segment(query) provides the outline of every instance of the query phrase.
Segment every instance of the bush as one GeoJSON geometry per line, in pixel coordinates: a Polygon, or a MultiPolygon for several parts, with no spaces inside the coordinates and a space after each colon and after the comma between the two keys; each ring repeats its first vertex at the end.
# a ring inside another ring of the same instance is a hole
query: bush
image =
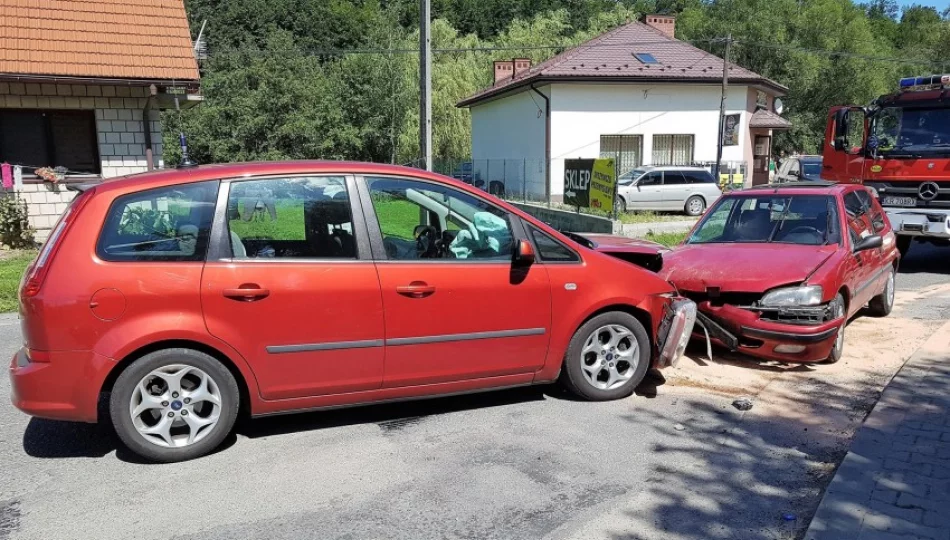
{"type": "Polygon", "coordinates": [[[34,246],[34,230],[29,226],[27,204],[16,196],[11,194],[0,196],[0,243],[14,249],[30,248],[34,246]]]}

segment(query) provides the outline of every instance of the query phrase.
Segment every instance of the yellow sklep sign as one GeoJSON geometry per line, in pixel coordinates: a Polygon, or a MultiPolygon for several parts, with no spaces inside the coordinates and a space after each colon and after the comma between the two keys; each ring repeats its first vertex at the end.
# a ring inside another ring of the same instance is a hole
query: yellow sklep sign
{"type": "Polygon", "coordinates": [[[580,207],[611,211],[613,207],[617,180],[614,159],[565,159],[564,200],[565,204],[580,207]]]}

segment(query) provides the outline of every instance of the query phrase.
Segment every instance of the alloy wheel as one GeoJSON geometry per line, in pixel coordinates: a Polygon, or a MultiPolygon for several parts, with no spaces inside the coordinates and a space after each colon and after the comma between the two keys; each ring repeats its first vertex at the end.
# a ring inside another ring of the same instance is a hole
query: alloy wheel
{"type": "Polygon", "coordinates": [[[203,439],[215,429],[221,414],[222,400],[220,388],[211,376],[197,367],[181,364],[172,364],[155,369],[142,378],[133,390],[129,405],[129,412],[134,427],[145,440],[160,447],[177,448],[189,446],[203,439]]]}
{"type": "Polygon", "coordinates": [[[592,386],[600,390],[610,390],[623,385],[634,375],[639,361],[639,346],[633,333],[623,325],[611,324],[600,327],[591,333],[585,341],[580,356],[581,370],[586,381],[592,386]]]}

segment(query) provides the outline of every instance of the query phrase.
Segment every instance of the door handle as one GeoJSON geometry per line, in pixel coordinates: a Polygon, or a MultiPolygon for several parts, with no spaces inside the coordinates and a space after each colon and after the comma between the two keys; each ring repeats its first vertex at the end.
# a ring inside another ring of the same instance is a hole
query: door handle
{"type": "Polygon", "coordinates": [[[424,298],[433,294],[436,290],[434,286],[431,286],[424,282],[420,281],[414,281],[408,285],[398,286],[396,288],[396,292],[401,295],[413,298],[424,298]]]}
{"type": "Polygon", "coordinates": [[[222,291],[223,296],[231,299],[248,302],[260,300],[269,296],[270,292],[269,290],[252,284],[241,285],[239,288],[229,288],[222,291]]]}

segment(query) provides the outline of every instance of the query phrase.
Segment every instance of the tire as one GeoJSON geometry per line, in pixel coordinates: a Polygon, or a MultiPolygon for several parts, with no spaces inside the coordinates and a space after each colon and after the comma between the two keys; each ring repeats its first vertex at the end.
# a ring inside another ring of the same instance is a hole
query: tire
{"type": "Polygon", "coordinates": [[[843,296],[839,293],[835,298],[833,302],[836,307],[836,317],[844,317],[844,320],[837,333],[834,346],[825,363],[830,364],[836,363],[843,357],[844,337],[847,324],[847,311],[843,296]]]}
{"type": "Polygon", "coordinates": [[[896,239],[896,244],[899,252],[901,256],[901,258],[905,258],[911,247],[913,242],[913,237],[909,236],[902,235],[898,235],[896,239]]]}
{"type": "Polygon", "coordinates": [[[568,391],[582,399],[590,401],[604,401],[628,397],[640,383],[649,369],[652,356],[648,334],[640,322],[630,314],[619,312],[609,312],[594,317],[581,326],[575,333],[568,347],[561,373],[561,381],[568,391]],[[596,363],[603,367],[597,370],[596,363]],[[592,349],[585,353],[585,348],[592,349]]]}
{"type": "Polygon", "coordinates": [[[685,204],[684,209],[685,213],[690,216],[699,216],[705,211],[706,205],[705,201],[702,197],[694,195],[688,198],[685,204]]]}
{"type": "Polygon", "coordinates": [[[211,356],[191,349],[175,348],[152,352],[133,362],[120,374],[113,388],[110,400],[110,416],[117,435],[132,452],[150,461],[167,463],[193,459],[209,453],[219,446],[232,430],[238,414],[240,395],[236,380],[227,368],[211,356]],[[198,397],[193,402],[190,396],[198,397]],[[141,431],[152,431],[149,435],[141,431]]]}
{"type": "Polygon", "coordinates": [[[894,304],[895,284],[895,279],[894,270],[890,269],[887,273],[884,290],[878,295],[872,298],[869,303],[868,308],[869,312],[874,316],[879,317],[887,317],[891,312],[894,304]]]}
{"type": "Polygon", "coordinates": [[[621,196],[618,195],[615,204],[615,212],[618,216],[623,213],[627,213],[627,207],[625,199],[621,196]]]}

